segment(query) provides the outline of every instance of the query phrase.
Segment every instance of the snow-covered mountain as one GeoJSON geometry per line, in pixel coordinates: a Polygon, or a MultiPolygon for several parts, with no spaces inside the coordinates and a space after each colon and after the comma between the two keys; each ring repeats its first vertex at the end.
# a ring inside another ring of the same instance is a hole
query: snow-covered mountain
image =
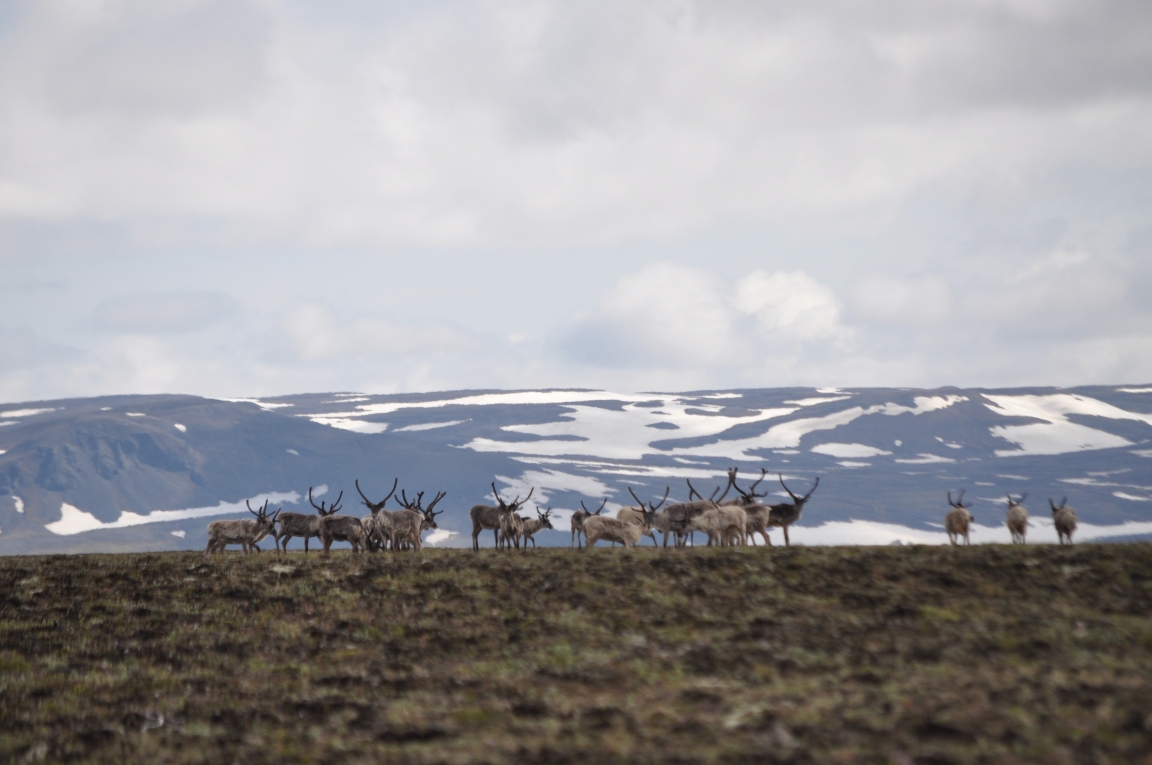
{"type": "Polygon", "coordinates": [[[642,495],[686,497],[685,478],[707,493],[724,481],[726,468],[736,465],[748,481],[768,470],[772,493],[786,496],[775,475],[800,494],[820,475],[822,479],[792,539],[808,543],[941,542],[945,492],[966,489],[977,523],[974,541],[1008,541],[1003,522],[1005,493],[1026,493],[1033,518],[1032,540],[1055,541],[1046,501],[1066,497],[1082,519],[1078,540],[1152,535],[1152,386],[1098,386],[1070,389],[776,389],[630,394],[584,390],[478,391],[393,395],[338,393],[227,401],[186,396],[127,396],[14,404],[0,407],[0,553],[203,548],[207,522],[218,517],[245,517],[245,500],[300,510],[309,486],[330,501],[342,490],[345,511],[363,514],[354,479],[376,500],[385,494],[396,476],[407,491],[448,491],[435,544],[469,544],[468,508],[490,499],[492,481],[508,497],[534,490],[533,501],[553,510],[558,531],[542,535],[541,543],[568,544],[567,517],[583,500],[609,498],[609,508],[629,502],[628,485],[642,495]]]}

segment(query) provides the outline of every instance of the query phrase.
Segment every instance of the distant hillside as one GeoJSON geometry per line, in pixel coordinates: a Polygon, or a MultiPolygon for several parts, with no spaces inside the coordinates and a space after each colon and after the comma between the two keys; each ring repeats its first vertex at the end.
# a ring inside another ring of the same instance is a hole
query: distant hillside
{"type": "Polygon", "coordinates": [[[398,477],[406,491],[448,491],[436,544],[469,544],[468,508],[490,499],[492,482],[510,497],[536,488],[532,500],[555,511],[558,531],[540,536],[544,544],[567,544],[566,518],[582,499],[610,498],[609,509],[630,501],[628,485],[645,495],[685,497],[687,477],[707,492],[723,481],[726,468],[736,464],[750,481],[765,468],[772,493],[784,495],[777,473],[798,493],[820,475],[821,483],[792,539],[804,543],[940,542],[945,490],[966,489],[978,523],[975,541],[1005,540],[1003,494],[1028,492],[1035,541],[1053,539],[1046,499],[1067,496],[1083,521],[1078,540],[1131,538],[1152,533],[1152,386],[1120,386],[1067,389],[770,389],[661,394],[621,394],[587,390],[472,391],[384,396],[352,393],[296,395],[263,400],[218,400],[176,395],[111,397],[22,403],[0,406],[0,553],[203,548],[206,524],[215,517],[246,517],[245,499],[300,511],[310,485],[330,501],[342,490],[345,512],[364,513],[353,479],[378,500],[398,477]]]}

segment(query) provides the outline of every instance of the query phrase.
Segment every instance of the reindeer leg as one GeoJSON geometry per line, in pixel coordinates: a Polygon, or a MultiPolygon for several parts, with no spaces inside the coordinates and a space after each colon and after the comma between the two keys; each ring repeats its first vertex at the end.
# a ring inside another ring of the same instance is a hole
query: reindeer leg
{"type": "Polygon", "coordinates": [[[790,542],[788,529],[788,525],[784,525],[783,528],[786,542],[786,546],[790,546],[790,542]]]}

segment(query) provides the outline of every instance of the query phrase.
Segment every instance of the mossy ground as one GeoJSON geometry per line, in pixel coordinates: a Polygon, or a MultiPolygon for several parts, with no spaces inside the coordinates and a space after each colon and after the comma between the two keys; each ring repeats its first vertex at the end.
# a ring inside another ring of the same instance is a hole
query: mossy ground
{"type": "Polygon", "coordinates": [[[521,553],[434,550],[405,554],[226,554],[206,563],[195,553],[0,558],[0,761],[551,763],[569,762],[1046,763],[1152,763],[1152,547],[1145,545],[1076,546],[633,550],[543,549],[521,553]]]}

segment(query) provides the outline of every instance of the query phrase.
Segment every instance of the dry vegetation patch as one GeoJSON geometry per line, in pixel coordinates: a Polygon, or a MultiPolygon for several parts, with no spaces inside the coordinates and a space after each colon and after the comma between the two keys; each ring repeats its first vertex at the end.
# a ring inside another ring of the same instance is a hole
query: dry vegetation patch
{"type": "Polygon", "coordinates": [[[222,555],[207,563],[196,553],[0,558],[0,761],[551,763],[568,762],[1152,763],[1152,548],[1146,545],[1086,546],[736,549],[536,550],[520,553],[425,550],[422,554],[222,555]]]}

